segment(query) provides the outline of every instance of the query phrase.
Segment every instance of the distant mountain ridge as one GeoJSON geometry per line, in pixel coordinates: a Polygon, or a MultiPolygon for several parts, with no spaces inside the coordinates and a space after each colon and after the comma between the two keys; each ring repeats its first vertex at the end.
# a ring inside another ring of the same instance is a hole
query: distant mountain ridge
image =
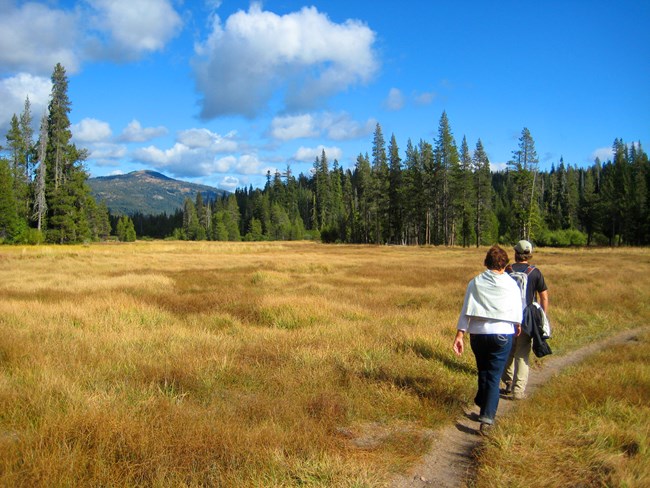
{"type": "Polygon", "coordinates": [[[176,180],[154,171],[143,170],[121,175],[89,178],[88,183],[95,198],[106,203],[111,213],[130,215],[137,213],[148,215],[155,215],[164,213],[172,214],[183,207],[186,197],[195,200],[197,193],[201,192],[204,200],[211,200],[228,193],[227,191],[204,185],[176,180]]]}

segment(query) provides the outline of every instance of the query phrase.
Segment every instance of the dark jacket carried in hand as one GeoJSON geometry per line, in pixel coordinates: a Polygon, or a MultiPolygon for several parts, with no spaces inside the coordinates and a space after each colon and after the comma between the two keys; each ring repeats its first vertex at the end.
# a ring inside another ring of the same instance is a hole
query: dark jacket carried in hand
{"type": "Polygon", "coordinates": [[[522,326],[522,331],[532,337],[532,348],[535,355],[540,358],[553,353],[546,340],[543,330],[544,324],[544,313],[542,309],[534,303],[525,308],[524,313],[524,318],[522,326]]]}

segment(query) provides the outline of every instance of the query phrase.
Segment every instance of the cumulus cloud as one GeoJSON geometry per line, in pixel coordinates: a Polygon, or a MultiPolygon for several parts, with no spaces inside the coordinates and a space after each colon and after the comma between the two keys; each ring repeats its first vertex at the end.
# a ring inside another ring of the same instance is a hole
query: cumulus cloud
{"type": "Polygon", "coordinates": [[[218,173],[235,172],[241,174],[260,174],[260,163],[254,155],[244,155],[237,157],[230,155],[218,158],[219,154],[230,152],[238,150],[238,144],[235,138],[236,134],[232,132],[222,136],[205,129],[189,129],[178,133],[176,142],[170,149],[161,149],[153,145],[135,150],[132,155],[135,160],[152,165],[156,169],[168,171],[176,176],[191,177],[201,177],[208,176],[218,173]]]}
{"type": "Polygon", "coordinates": [[[168,130],[163,126],[144,128],[141,126],[140,122],[134,119],[127,126],[123,131],[118,139],[123,142],[145,142],[167,134],[168,130]]]}
{"type": "Polygon", "coordinates": [[[320,158],[324,149],[327,159],[331,162],[335,159],[340,160],[342,156],[342,150],[337,147],[327,147],[320,145],[314,148],[302,147],[302,146],[298,149],[293,157],[296,161],[307,162],[314,162],[317,157],[320,158]]]}
{"type": "Polygon", "coordinates": [[[0,118],[0,133],[4,133],[9,126],[11,119],[14,114],[18,116],[23,112],[26,98],[29,97],[33,122],[37,125],[40,124],[41,118],[47,107],[51,90],[51,81],[47,78],[33,76],[29,74],[22,73],[12,77],[0,80],[0,118]]]}
{"type": "Polygon", "coordinates": [[[106,141],[112,137],[112,131],[108,123],[92,118],[85,118],[80,123],[72,125],[71,127],[74,140],[81,143],[93,143],[106,141]]]}
{"type": "Polygon", "coordinates": [[[10,1],[8,6],[3,8],[0,17],[0,67],[11,72],[27,71],[43,75],[51,73],[54,66],[60,62],[71,72],[77,71],[79,67],[79,59],[74,47],[79,34],[78,23],[78,17],[76,13],[51,8],[47,5],[30,2],[14,7],[10,1]]]}
{"type": "Polygon", "coordinates": [[[253,3],[248,11],[240,11],[230,16],[224,24],[215,15],[212,31],[207,40],[196,47],[197,56],[193,63],[197,87],[202,96],[201,118],[208,119],[227,114],[239,114],[252,117],[265,108],[277,89],[286,89],[284,107],[294,112],[313,107],[328,97],[355,84],[369,81],[377,72],[378,60],[372,48],[376,34],[360,21],[348,20],[341,24],[334,23],[314,7],[304,8],[299,11],[281,16],[271,12],[263,11],[259,4],[253,3]]]}
{"type": "Polygon", "coordinates": [[[233,172],[242,175],[260,175],[265,174],[269,170],[274,171],[274,168],[267,167],[263,167],[261,162],[255,154],[245,154],[238,157],[232,156],[232,155],[221,158],[215,161],[215,165],[219,168],[219,172],[225,173],[228,172],[233,172]]]}
{"type": "Polygon", "coordinates": [[[94,10],[91,14],[92,24],[100,33],[103,37],[104,42],[99,52],[110,57],[117,57],[121,59],[134,59],[145,53],[161,50],[167,42],[177,35],[182,25],[181,19],[169,0],[87,0],[94,10]]]}
{"type": "Polygon", "coordinates": [[[395,111],[401,110],[404,106],[405,103],[404,96],[400,90],[396,88],[391,88],[389,92],[388,96],[384,103],[384,104],[388,110],[395,111]]]}
{"type": "Polygon", "coordinates": [[[182,20],[173,7],[171,0],[88,0],[84,2],[77,2],[69,8],[55,8],[56,2],[17,2],[4,2],[0,7],[0,70],[8,72],[28,72],[40,75],[49,75],[56,64],[61,63],[70,74],[78,72],[83,62],[89,59],[134,60],[144,54],[162,49],[182,28],[182,20]]]}
{"type": "Polygon", "coordinates": [[[292,116],[282,116],[274,118],[271,124],[271,135],[276,139],[284,141],[302,138],[311,138],[318,137],[324,134],[331,140],[343,140],[356,139],[367,135],[372,132],[376,124],[376,119],[370,119],[364,123],[353,120],[347,113],[336,114],[327,112],[320,115],[307,114],[292,116]]]}
{"type": "Polygon", "coordinates": [[[124,159],[127,155],[127,148],[123,145],[106,142],[93,143],[90,148],[90,158],[94,159],[98,166],[108,166],[115,165],[120,160],[124,159]]]}
{"type": "Polygon", "coordinates": [[[377,123],[376,119],[372,118],[362,123],[358,121],[351,119],[349,115],[344,113],[340,114],[333,114],[329,113],[324,116],[322,125],[328,137],[333,140],[351,140],[360,138],[372,133],[375,128],[377,123]]]}
{"type": "Polygon", "coordinates": [[[191,148],[204,148],[212,151],[216,153],[237,151],[238,145],[235,139],[236,133],[232,131],[223,136],[203,128],[196,128],[178,132],[177,141],[191,148]]]}
{"type": "Polygon", "coordinates": [[[271,124],[271,135],[276,139],[284,141],[300,138],[317,137],[320,132],[316,127],[316,122],[314,116],[307,114],[294,116],[283,116],[274,118],[271,124]]]}

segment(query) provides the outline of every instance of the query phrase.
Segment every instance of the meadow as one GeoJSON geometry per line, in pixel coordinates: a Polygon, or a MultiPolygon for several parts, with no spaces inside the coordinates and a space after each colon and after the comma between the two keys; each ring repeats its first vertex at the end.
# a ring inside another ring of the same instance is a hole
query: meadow
{"type": "MultiPolygon", "coordinates": [[[[481,271],[486,248],[387,247],[290,243],[137,242],[58,247],[0,247],[0,486],[259,486],[384,486],[395,472],[406,470],[428,447],[433,429],[454,420],[474,396],[475,373],[472,353],[457,358],[450,350],[466,282],[481,271]]],[[[543,270],[549,286],[553,352],[559,355],[623,329],[649,323],[650,249],[623,248],[581,250],[541,249],[532,260],[543,270]]],[[[495,477],[494,465],[486,476],[495,477]]]]}

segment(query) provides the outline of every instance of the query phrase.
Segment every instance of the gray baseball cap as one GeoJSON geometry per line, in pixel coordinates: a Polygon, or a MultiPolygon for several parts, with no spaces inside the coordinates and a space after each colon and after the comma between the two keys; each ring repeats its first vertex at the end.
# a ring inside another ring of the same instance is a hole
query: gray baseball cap
{"type": "Polygon", "coordinates": [[[518,253],[523,254],[532,254],[533,250],[533,246],[532,245],[529,241],[525,240],[521,240],[514,246],[514,250],[518,253]]]}

